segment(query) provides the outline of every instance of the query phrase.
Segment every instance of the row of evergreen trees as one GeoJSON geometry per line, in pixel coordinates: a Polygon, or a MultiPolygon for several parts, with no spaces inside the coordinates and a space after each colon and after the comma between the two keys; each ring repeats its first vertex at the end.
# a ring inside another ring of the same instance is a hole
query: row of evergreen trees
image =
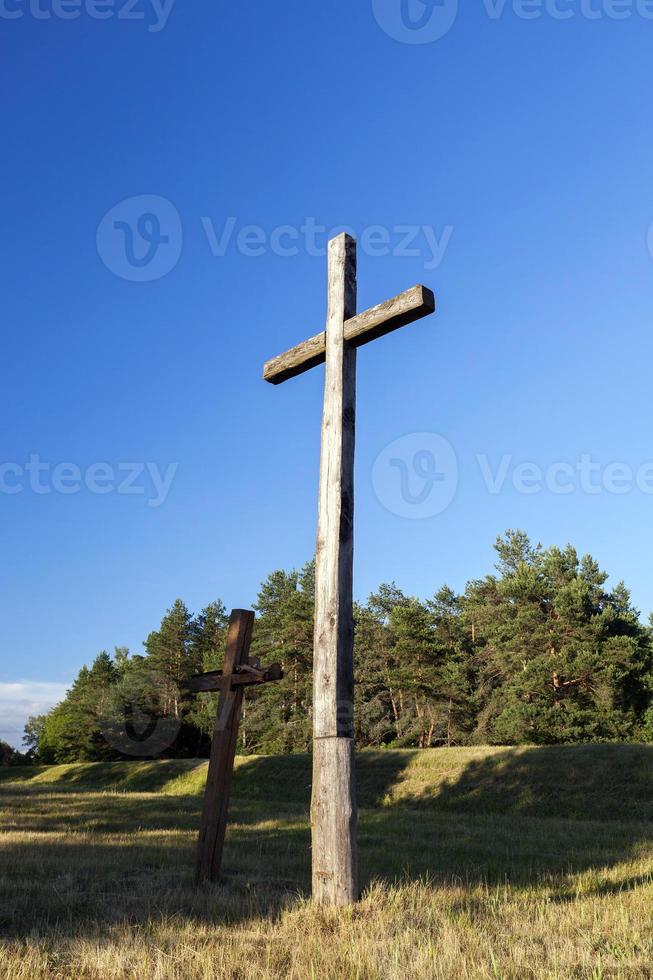
{"type": "MultiPolygon", "coordinates": [[[[406,595],[394,585],[383,585],[356,609],[356,736],[359,746],[446,746],[466,744],[541,744],[620,740],[653,741],[653,629],[642,624],[623,583],[608,591],[607,577],[589,555],[580,560],[574,548],[534,547],[523,532],[513,531],[496,540],[496,573],[469,583],[461,596],[445,586],[426,602],[406,595]]],[[[90,667],[83,667],[65,699],[47,715],[29,720],[25,741],[36,759],[46,762],[111,759],[123,756],[195,756],[207,754],[216,706],[215,695],[189,696],[182,687],[187,676],[222,665],[228,615],[222,602],[215,601],[195,617],[178,599],[144,643],[144,655],[131,655],[124,647],[98,656],[90,667]]],[[[286,753],[310,749],[311,727],[314,568],[311,562],[300,572],[274,571],[260,588],[252,652],[266,662],[281,661],[284,681],[248,691],[240,733],[240,751],[248,753],[286,753]]]]}

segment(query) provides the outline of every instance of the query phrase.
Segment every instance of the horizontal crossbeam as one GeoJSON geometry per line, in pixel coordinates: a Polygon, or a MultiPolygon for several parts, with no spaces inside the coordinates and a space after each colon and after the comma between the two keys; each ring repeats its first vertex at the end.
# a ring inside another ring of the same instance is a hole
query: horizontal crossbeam
{"type": "Polygon", "coordinates": [[[212,671],[190,677],[185,688],[192,693],[221,691],[227,685],[231,688],[241,687],[265,683],[279,680],[283,678],[283,672],[280,664],[275,663],[263,668],[242,665],[235,667],[234,673],[225,675],[221,670],[212,671]]]}
{"type": "MultiPolygon", "coordinates": [[[[435,297],[432,291],[423,285],[417,285],[395,297],[345,321],[344,338],[352,347],[358,347],[386,334],[435,312],[435,297]]],[[[288,351],[270,360],[264,366],[263,379],[276,385],[296,376],[325,361],[326,349],[326,333],[324,331],[288,351]]]]}

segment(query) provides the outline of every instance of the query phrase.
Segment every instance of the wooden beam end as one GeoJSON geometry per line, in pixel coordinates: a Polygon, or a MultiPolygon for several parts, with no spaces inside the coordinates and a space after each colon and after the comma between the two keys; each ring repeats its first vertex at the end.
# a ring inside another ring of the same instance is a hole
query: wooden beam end
{"type": "Polygon", "coordinates": [[[422,291],[423,303],[425,310],[425,315],[436,312],[437,306],[436,298],[434,292],[428,287],[422,285],[419,287],[422,291]]]}

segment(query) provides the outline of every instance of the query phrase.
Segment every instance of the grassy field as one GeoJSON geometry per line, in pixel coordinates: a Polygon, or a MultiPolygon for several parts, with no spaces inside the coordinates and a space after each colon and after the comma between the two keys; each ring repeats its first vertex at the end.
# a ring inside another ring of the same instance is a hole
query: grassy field
{"type": "Polygon", "coordinates": [[[505,750],[473,749],[364,753],[359,756],[360,854],[364,894],[356,908],[338,912],[315,909],[308,900],[310,760],[304,756],[242,759],[238,761],[222,884],[198,890],[193,887],[191,869],[206,764],[195,762],[118,763],[0,771],[0,980],[38,980],[42,978],[175,978],[292,978],[314,980],[422,978],[653,977],[653,746],[586,746],[566,748],[505,750]]]}

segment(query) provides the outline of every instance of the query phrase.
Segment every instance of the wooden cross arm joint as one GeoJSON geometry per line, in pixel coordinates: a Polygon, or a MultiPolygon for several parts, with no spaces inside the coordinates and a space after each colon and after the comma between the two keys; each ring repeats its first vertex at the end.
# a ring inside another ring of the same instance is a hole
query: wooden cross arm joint
{"type": "Polygon", "coordinates": [[[255,684],[264,683],[283,679],[283,671],[281,665],[276,662],[265,667],[248,664],[239,665],[234,668],[234,673],[232,676],[232,686],[255,684]]]}
{"type": "Polygon", "coordinates": [[[212,671],[190,677],[185,686],[190,693],[212,692],[221,691],[225,688],[231,689],[281,680],[283,676],[283,671],[280,664],[275,663],[263,668],[249,664],[245,665],[235,665],[233,674],[225,674],[220,670],[212,671]]]}
{"type": "MultiPolygon", "coordinates": [[[[379,305],[346,320],[344,324],[344,340],[353,347],[359,347],[386,334],[435,312],[436,304],[434,293],[427,286],[418,285],[379,305]]],[[[270,360],[264,366],[263,379],[276,385],[300,374],[325,361],[326,353],[326,332],[323,331],[286,352],[270,360]]]]}

